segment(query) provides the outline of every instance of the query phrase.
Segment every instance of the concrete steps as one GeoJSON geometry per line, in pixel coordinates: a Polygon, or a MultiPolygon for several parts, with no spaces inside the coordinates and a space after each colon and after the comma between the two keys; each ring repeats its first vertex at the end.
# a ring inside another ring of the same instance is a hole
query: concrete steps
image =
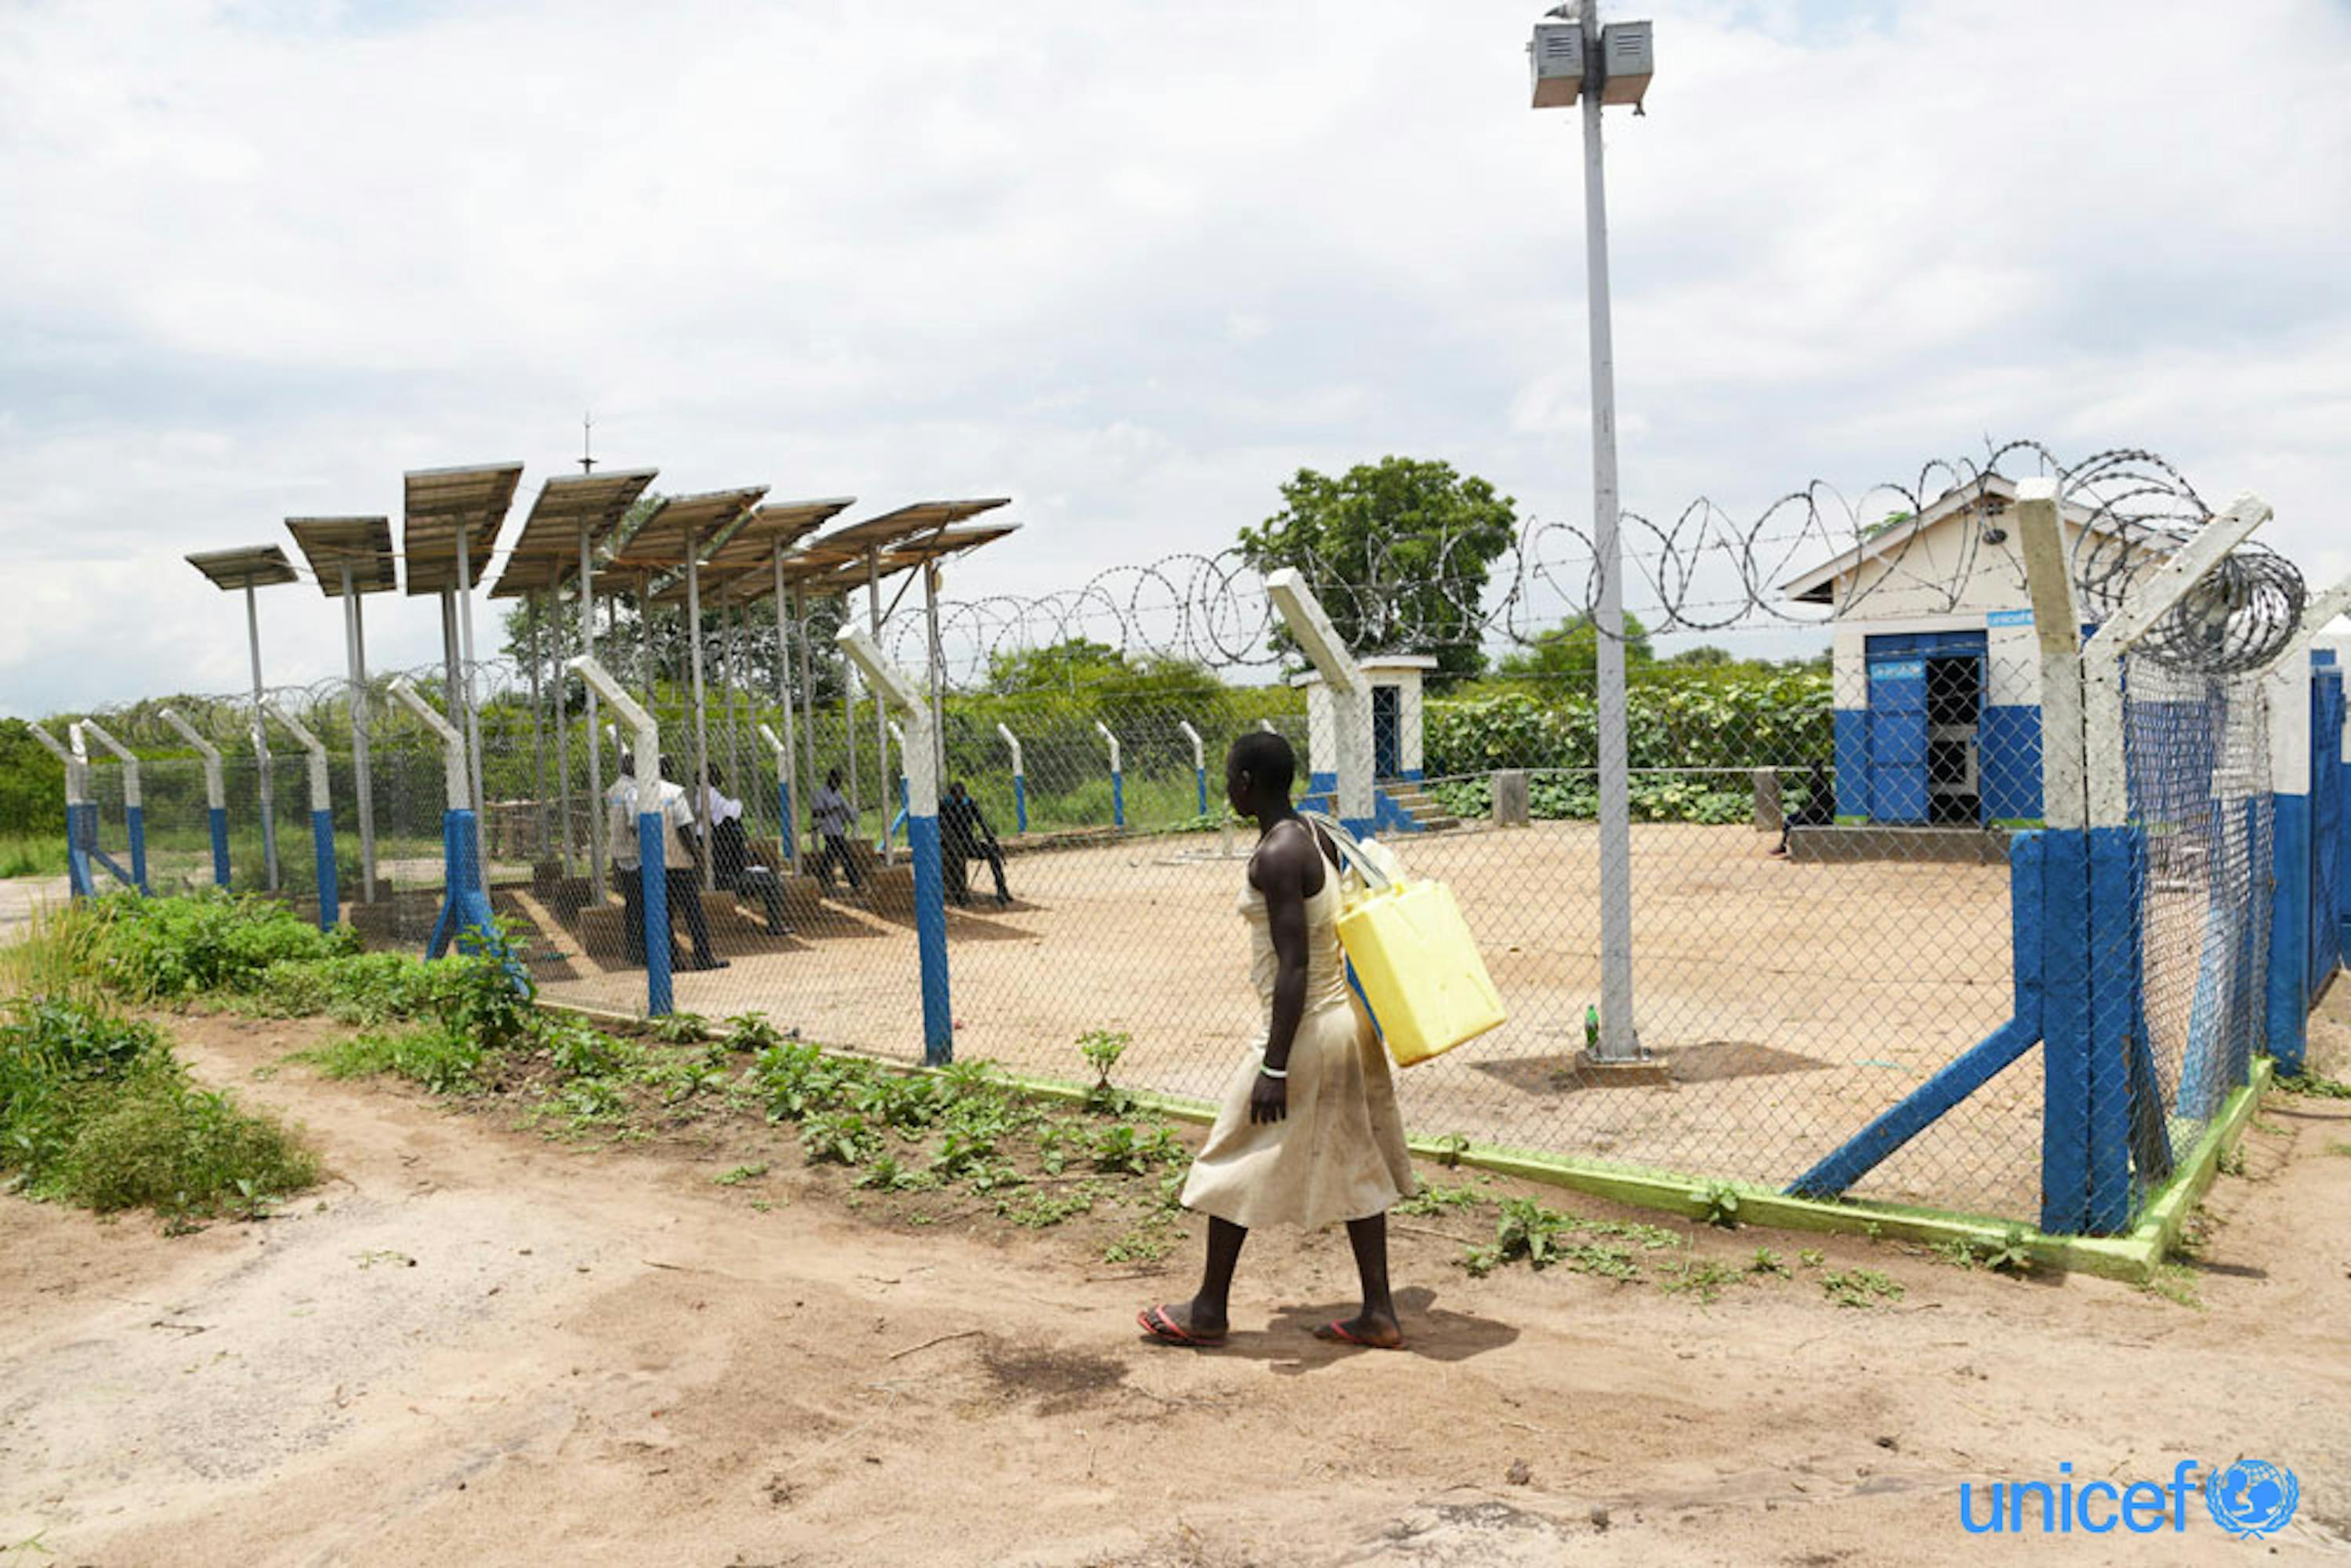
{"type": "Polygon", "coordinates": [[[1416,783],[1403,779],[1381,779],[1376,782],[1376,789],[1414,820],[1419,831],[1426,832],[1447,831],[1460,827],[1460,821],[1450,814],[1416,783]]]}

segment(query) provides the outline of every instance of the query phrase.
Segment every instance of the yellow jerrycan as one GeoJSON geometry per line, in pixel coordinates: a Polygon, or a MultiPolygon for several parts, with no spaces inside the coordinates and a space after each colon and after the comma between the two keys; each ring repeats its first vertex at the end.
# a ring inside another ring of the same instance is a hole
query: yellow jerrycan
{"type": "Polygon", "coordinates": [[[1332,840],[1347,865],[1336,929],[1354,982],[1395,1062],[1402,1068],[1420,1063],[1489,1031],[1506,1021],[1507,1014],[1453,893],[1444,882],[1406,877],[1393,850],[1378,841],[1358,841],[1333,820],[1320,813],[1302,813],[1332,840]]]}

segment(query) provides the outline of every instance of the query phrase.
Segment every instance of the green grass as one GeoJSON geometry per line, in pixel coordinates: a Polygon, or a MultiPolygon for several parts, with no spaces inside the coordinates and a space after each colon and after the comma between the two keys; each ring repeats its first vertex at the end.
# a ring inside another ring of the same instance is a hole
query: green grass
{"type": "Polygon", "coordinates": [[[288,1059],[309,1064],[329,1079],[345,1080],[390,1075],[410,1081],[436,1094],[476,1093],[482,1087],[483,1051],[476,1042],[436,1021],[392,1030],[368,1030],[296,1053],[288,1059]]]}
{"type": "Polygon", "coordinates": [[[0,837],[0,879],[26,876],[59,876],[68,871],[68,848],[63,835],[12,834],[0,837]]]}
{"type": "Polygon", "coordinates": [[[122,1018],[84,1000],[19,996],[10,999],[0,1023],[0,1168],[26,1194],[108,1212],[142,1207],[182,1218],[222,1215],[257,1218],[284,1197],[315,1185],[320,1172],[315,1154],[272,1116],[244,1111],[225,1092],[205,1090],[190,1081],[161,1030],[150,1024],[122,1018]]]}

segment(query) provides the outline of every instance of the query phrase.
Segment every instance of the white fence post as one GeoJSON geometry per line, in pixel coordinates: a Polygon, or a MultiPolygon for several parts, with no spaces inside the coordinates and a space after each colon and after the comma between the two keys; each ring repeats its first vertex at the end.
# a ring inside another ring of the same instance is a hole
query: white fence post
{"type": "Polygon", "coordinates": [[[320,930],[331,930],[336,924],[340,906],[338,873],[332,821],[329,761],[326,747],[315,735],[272,700],[264,700],[263,712],[290,734],[307,753],[310,812],[313,832],[315,873],[319,906],[318,918],[320,930]]]}
{"type": "Polygon", "coordinates": [[[225,889],[231,885],[231,869],[226,821],[225,781],[221,753],[172,708],[162,709],[161,717],[200,754],[204,767],[214,884],[225,889]]]}
{"type": "Polygon", "coordinates": [[[881,708],[894,705],[905,713],[901,745],[907,794],[907,829],[912,864],[926,1065],[943,1065],[953,1060],[953,1027],[946,948],[943,855],[938,820],[938,742],[925,690],[889,662],[867,631],[847,625],[839,632],[836,643],[862,673],[881,708]]]}
{"type": "Polygon", "coordinates": [[[64,768],[70,894],[78,897],[94,896],[83,818],[89,806],[86,758],[58,742],[42,725],[29,722],[26,727],[35,738],[58,760],[64,768]]]}
{"type": "Polygon", "coordinates": [[[85,719],[78,727],[116,757],[122,768],[127,842],[130,853],[132,882],[143,895],[152,893],[148,873],[140,759],[95,719],[85,719]]]}
{"type": "Polygon", "coordinates": [[[1016,831],[1023,835],[1028,831],[1028,805],[1026,796],[1025,773],[1021,743],[1006,724],[1000,722],[996,725],[997,732],[1009,748],[1016,811],[1016,831]]]}
{"type": "Polygon", "coordinates": [[[1116,735],[1102,721],[1097,718],[1093,727],[1108,745],[1113,790],[1113,827],[1123,829],[1125,821],[1123,773],[1123,756],[1121,744],[1116,735]]]}
{"type": "Polygon", "coordinates": [[[665,824],[661,805],[660,738],[657,722],[593,655],[582,653],[566,662],[565,668],[578,674],[632,729],[635,748],[630,762],[631,797],[637,821],[639,907],[642,924],[641,939],[647,973],[647,1015],[664,1017],[674,1009],[674,984],[670,958],[672,941],[665,865],[665,824]]]}

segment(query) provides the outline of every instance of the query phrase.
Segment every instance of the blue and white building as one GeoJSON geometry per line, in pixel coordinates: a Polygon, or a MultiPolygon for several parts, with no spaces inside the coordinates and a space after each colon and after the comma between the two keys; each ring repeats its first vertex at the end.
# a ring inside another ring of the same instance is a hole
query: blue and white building
{"type": "MultiPolygon", "coordinates": [[[[2036,825],[2043,815],[2039,664],[2023,559],[2005,519],[2017,493],[2013,481],[1990,474],[1947,492],[1916,516],[1887,525],[1825,563],[1782,586],[1790,601],[1832,607],[1836,810],[1840,821],[1950,826],[2036,825]]],[[[2066,507],[2060,515],[2070,551],[2086,528],[2111,527],[2081,507],[2066,507]]]]}

